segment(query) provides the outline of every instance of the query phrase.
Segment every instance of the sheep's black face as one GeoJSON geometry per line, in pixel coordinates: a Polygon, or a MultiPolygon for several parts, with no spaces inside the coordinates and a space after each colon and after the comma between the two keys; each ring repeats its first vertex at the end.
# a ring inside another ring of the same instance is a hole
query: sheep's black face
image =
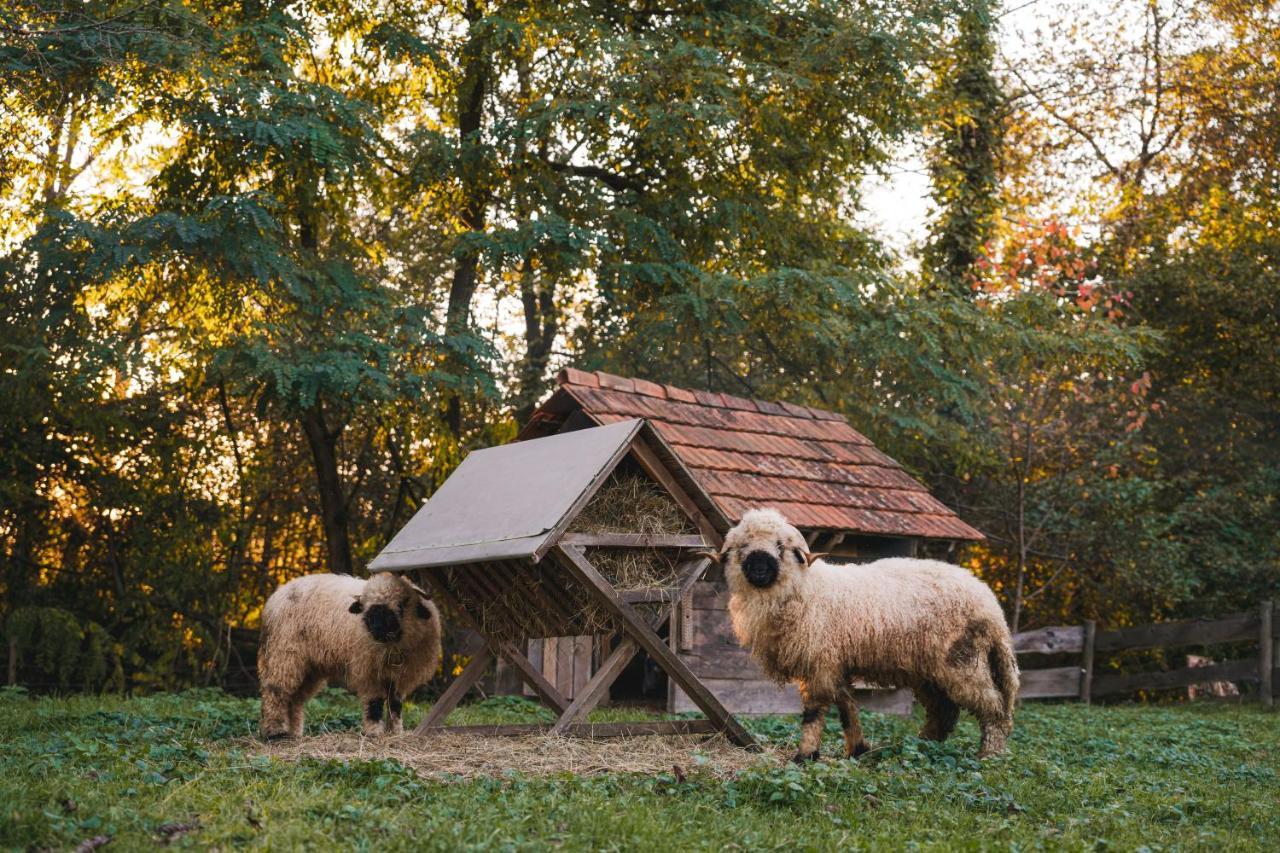
{"type": "Polygon", "coordinates": [[[773,585],[777,580],[780,566],[777,556],[767,551],[761,550],[753,550],[743,559],[741,569],[743,575],[748,582],[757,588],[764,589],[773,585]]]}
{"type": "Polygon", "coordinates": [[[391,643],[398,642],[402,635],[402,627],[399,617],[392,608],[384,604],[374,604],[365,611],[363,619],[368,632],[374,640],[381,643],[391,643]]]}

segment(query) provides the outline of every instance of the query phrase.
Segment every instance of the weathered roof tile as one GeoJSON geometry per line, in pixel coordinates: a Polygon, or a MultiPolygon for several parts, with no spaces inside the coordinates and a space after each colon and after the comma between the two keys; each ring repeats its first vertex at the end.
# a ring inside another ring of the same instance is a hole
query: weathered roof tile
{"type": "Polygon", "coordinates": [[[634,393],[636,389],[632,379],[617,376],[599,371],[596,375],[598,379],[598,386],[602,388],[612,389],[630,393],[634,393]]]}
{"type": "Polygon", "coordinates": [[[648,396],[663,399],[667,396],[663,385],[643,379],[637,378],[633,380],[636,392],[648,396]]]}
{"type": "Polygon", "coordinates": [[[599,387],[599,380],[595,373],[584,371],[570,367],[566,367],[559,372],[557,379],[560,385],[568,384],[579,385],[589,387],[599,387]]]}
{"type": "Polygon", "coordinates": [[[693,403],[697,402],[696,396],[689,390],[669,385],[663,385],[669,399],[682,402],[693,403]]]}

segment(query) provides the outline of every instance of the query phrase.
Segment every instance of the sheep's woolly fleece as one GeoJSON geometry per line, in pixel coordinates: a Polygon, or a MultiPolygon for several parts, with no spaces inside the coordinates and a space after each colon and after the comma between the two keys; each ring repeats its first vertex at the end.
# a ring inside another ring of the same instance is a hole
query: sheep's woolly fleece
{"type": "Polygon", "coordinates": [[[514,774],[531,777],[548,777],[568,773],[581,776],[627,773],[646,774],[671,773],[676,765],[688,772],[708,773],[725,779],[754,766],[783,762],[786,752],[768,747],[764,753],[751,753],[721,738],[702,735],[591,739],[543,736],[491,737],[445,732],[423,736],[413,735],[367,738],[355,733],[332,734],[256,745],[260,753],[289,762],[307,758],[343,760],[395,759],[424,777],[500,778],[514,774]]]}

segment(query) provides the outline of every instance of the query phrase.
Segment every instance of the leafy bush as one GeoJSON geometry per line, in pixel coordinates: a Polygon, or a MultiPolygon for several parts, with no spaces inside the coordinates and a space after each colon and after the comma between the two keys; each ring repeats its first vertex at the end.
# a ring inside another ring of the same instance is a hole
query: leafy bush
{"type": "Polygon", "coordinates": [[[5,637],[17,648],[20,668],[26,670],[38,680],[52,684],[63,690],[74,686],[82,690],[123,689],[123,673],[119,648],[108,633],[97,623],[89,622],[82,628],[73,613],[54,607],[22,607],[11,612],[5,624],[5,637]]]}

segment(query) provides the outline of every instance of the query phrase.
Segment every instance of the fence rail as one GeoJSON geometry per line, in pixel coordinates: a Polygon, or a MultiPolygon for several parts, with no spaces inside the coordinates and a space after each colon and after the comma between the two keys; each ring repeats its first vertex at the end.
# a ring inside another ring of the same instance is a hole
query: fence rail
{"type": "Polygon", "coordinates": [[[1080,654],[1078,666],[1022,669],[1021,699],[1076,698],[1087,703],[1094,698],[1129,693],[1144,689],[1168,689],[1215,681],[1259,682],[1262,703],[1272,706],[1280,683],[1280,621],[1274,619],[1274,604],[1268,599],[1253,610],[1213,620],[1201,619],[1145,625],[1097,632],[1094,621],[1074,626],[1053,626],[1017,634],[1012,638],[1017,655],[1080,654]],[[1258,643],[1258,656],[1166,671],[1101,673],[1094,675],[1095,655],[1102,653],[1251,642],[1258,643]]]}

